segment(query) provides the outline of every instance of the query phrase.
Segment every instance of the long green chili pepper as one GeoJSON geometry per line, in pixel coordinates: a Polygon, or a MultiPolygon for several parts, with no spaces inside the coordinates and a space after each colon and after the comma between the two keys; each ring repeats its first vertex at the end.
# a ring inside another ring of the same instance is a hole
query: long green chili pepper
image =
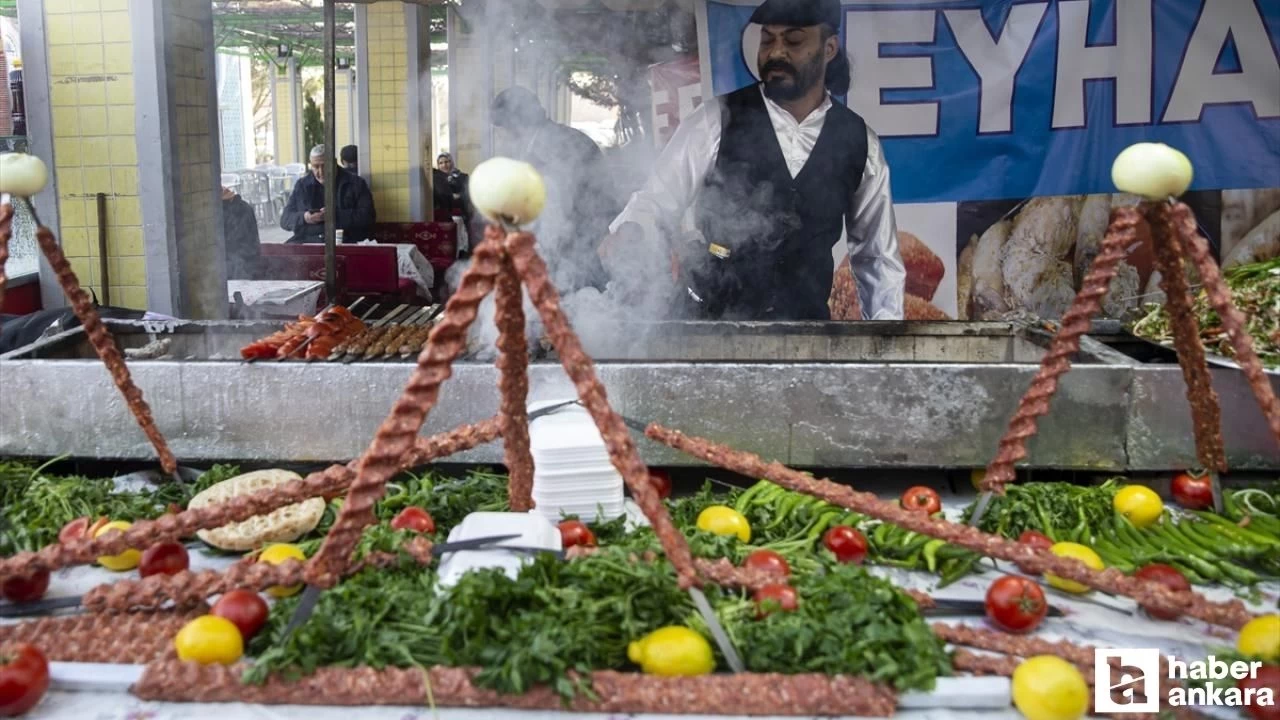
{"type": "Polygon", "coordinates": [[[944,540],[934,539],[925,543],[923,550],[923,554],[926,565],[929,572],[934,572],[937,568],[937,551],[946,544],[944,540]]]}

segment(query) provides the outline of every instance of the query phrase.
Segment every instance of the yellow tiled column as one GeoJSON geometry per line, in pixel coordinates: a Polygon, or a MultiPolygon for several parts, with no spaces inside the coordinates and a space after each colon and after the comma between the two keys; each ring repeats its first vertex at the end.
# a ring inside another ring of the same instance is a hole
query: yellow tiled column
{"type": "Polygon", "coordinates": [[[44,7],[60,241],[82,283],[104,300],[99,270],[97,192],[106,194],[106,225],[110,301],[113,305],[147,308],[146,268],[139,197],[131,29],[128,0],[45,0],[44,7]]]}
{"type": "Polygon", "coordinates": [[[282,166],[293,163],[306,163],[308,149],[301,148],[301,124],[300,87],[295,58],[287,58],[274,67],[272,90],[273,124],[275,147],[275,163],[282,166]]]}
{"type": "Polygon", "coordinates": [[[355,137],[354,124],[352,120],[352,103],[353,95],[352,74],[351,70],[335,70],[335,144],[338,149],[356,143],[355,137]]]}
{"type": "Polygon", "coordinates": [[[361,162],[368,167],[376,211],[380,222],[412,222],[409,182],[410,153],[407,99],[405,92],[408,62],[405,44],[406,34],[404,7],[399,3],[377,3],[367,7],[368,62],[363,74],[368,89],[369,107],[368,149],[362,153],[368,159],[361,162]]]}
{"type": "Polygon", "coordinates": [[[213,41],[211,7],[207,0],[164,0],[166,56],[172,94],[168,99],[167,111],[178,119],[171,140],[172,156],[170,160],[177,186],[174,190],[176,244],[183,312],[186,317],[217,318],[226,316],[228,302],[225,281],[225,258],[221,240],[221,208],[214,205],[220,187],[218,181],[220,158],[217,154],[218,133],[213,41]]]}

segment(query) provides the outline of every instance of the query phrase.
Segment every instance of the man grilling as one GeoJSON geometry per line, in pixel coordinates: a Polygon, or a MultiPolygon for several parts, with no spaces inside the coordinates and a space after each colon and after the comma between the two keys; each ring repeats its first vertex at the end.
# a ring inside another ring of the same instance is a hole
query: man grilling
{"type": "Polygon", "coordinates": [[[692,320],[830,320],[828,301],[833,283],[833,248],[847,232],[849,261],[857,283],[864,319],[903,319],[905,272],[898,245],[887,168],[879,140],[859,115],[831,98],[849,91],[849,63],[837,37],[842,15],[839,0],[767,0],[750,18],[762,27],[757,64],[762,81],[704,104],[683,120],[657,161],[653,175],[610,226],[611,233],[601,249],[608,267],[633,265],[619,258],[653,253],[666,234],[680,293],[676,313],[692,320]],[[678,225],[691,204],[700,238],[695,242],[683,240],[678,225]]]}

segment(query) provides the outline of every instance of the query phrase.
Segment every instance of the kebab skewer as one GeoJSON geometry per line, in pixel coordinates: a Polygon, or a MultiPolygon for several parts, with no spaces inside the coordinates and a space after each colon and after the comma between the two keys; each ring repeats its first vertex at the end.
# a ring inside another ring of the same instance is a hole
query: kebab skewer
{"type": "Polygon", "coordinates": [[[48,170],[39,158],[23,153],[0,154],[0,194],[10,194],[25,203],[37,226],[36,239],[93,347],[105,366],[138,424],[153,446],[165,474],[178,480],[177,461],[155,423],[149,406],[144,399],[142,392],[133,381],[123,357],[110,331],[106,328],[52,232],[41,224],[30,197],[40,192],[48,183],[48,170]]]}
{"type": "Polygon", "coordinates": [[[361,359],[367,361],[376,360],[387,354],[390,348],[399,348],[399,340],[404,337],[430,312],[430,308],[420,308],[405,319],[405,321],[397,324],[375,342],[370,344],[365,350],[361,359]]]}
{"type": "Polygon", "coordinates": [[[345,356],[362,354],[364,349],[372,342],[389,330],[389,329],[405,311],[410,306],[402,304],[396,307],[355,337],[340,345],[327,358],[331,361],[341,359],[345,356]]]}
{"type": "Polygon", "coordinates": [[[399,355],[401,359],[407,359],[415,356],[420,352],[428,337],[431,330],[434,326],[434,321],[443,309],[443,305],[435,307],[427,316],[422,323],[413,329],[401,342],[399,349],[399,355]]]}

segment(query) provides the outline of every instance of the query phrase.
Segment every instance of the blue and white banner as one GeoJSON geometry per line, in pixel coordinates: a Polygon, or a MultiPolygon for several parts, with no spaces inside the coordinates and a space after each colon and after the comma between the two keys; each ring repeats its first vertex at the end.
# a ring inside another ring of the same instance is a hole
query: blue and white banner
{"type": "MultiPolygon", "coordinates": [[[[1110,163],[1122,148],[1137,141],[1164,141],[1188,154],[1196,168],[1193,189],[1280,187],[1280,0],[882,0],[875,2],[845,0],[845,21],[840,36],[852,64],[853,85],[846,100],[882,138],[892,172],[894,198],[901,203],[968,201],[1111,192],[1110,163]]],[[[759,28],[747,24],[757,0],[706,0],[700,29],[704,82],[709,73],[713,94],[720,95],[755,82],[759,28]]]]}

